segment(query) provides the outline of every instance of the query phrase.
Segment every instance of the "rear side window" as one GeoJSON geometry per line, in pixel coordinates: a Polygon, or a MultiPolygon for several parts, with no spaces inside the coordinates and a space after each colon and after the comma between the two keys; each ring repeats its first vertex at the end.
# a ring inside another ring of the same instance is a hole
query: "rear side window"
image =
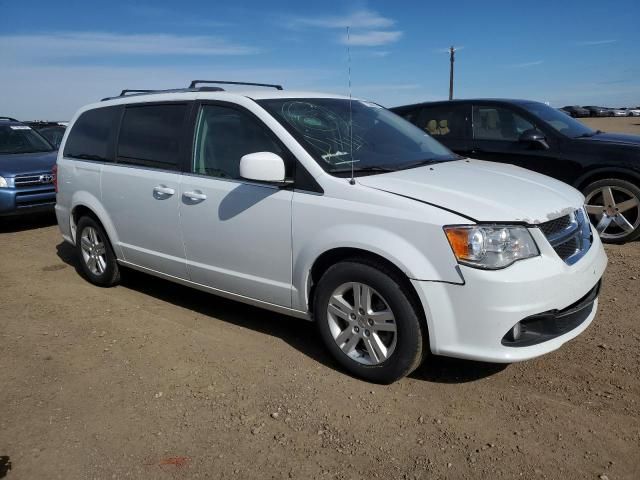
{"type": "Polygon", "coordinates": [[[413,121],[417,126],[430,135],[435,137],[450,138],[465,138],[465,134],[467,122],[467,115],[468,107],[463,105],[457,105],[453,104],[448,106],[423,107],[420,112],[413,121]]]}
{"type": "Polygon", "coordinates": [[[126,107],[120,130],[117,151],[117,163],[123,163],[164,169],[175,170],[179,169],[182,136],[187,113],[188,103],[178,104],[146,105],[126,107]]]}
{"type": "Polygon", "coordinates": [[[72,127],[64,149],[64,156],[69,157],[88,160],[107,161],[113,161],[109,149],[109,145],[112,132],[115,127],[121,107],[114,107],[116,106],[93,109],[82,113],[72,127]]]}

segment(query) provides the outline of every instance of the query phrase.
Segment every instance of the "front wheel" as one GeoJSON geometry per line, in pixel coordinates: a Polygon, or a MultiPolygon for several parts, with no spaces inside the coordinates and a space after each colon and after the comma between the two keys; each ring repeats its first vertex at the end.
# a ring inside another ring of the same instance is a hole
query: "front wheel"
{"type": "Polygon", "coordinates": [[[603,242],[608,243],[625,243],[640,237],[640,188],[625,180],[610,178],[596,181],[587,186],[584,190],[586,208],[592,222],[595,226],[603,242]]]}
{"type": "Polygon", "coordinates": [[[331,353],[344,368],[356,376],[376,383],[389,384],[407,375],[420,365],[426,344],[426,331],[417,308],[400,280],[393,273],[374,263],[354,261],[339,262],[327,270],[318,283],[315,294],[314,317],[324,342],[331,353]]]}

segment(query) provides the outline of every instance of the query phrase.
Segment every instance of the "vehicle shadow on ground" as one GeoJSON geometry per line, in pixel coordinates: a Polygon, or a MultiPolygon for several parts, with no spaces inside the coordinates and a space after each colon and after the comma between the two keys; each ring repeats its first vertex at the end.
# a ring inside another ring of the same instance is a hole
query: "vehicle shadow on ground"
{"type": "MultiPolygon", "coordinates": [[[[217,296],[136,271],[124,269],[120,286],[143,293],[157,299],[197,313],[281,339],[292,347],[318,362],[334,370],[346,374],[326,350],[313,323],[272,312],[217,296]]],[[[484,363],[433,356],[429,356],[421,367],[410,376],[414,379],[437,383],[462,383],[474,381],[490,376],[503,370],[505,365],[484,363]]],[[[57,257],[80,272],[73,246],[64,242],[57,246],[57,257]]]]}
{"type": "Polygon", "coordinates": [[[56,217],[54,212],[47,212],[46,213],[32,214],[22,216],[12,216],[0,217],[0,233],[15,233],[27,230],[48,227],[52,226],[56,224],[56,217]]]}

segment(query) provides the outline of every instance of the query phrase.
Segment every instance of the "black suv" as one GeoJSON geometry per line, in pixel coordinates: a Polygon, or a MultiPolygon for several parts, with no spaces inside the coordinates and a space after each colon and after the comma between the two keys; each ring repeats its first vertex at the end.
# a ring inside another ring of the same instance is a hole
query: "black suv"
{"type": "Polygon", "coordinates": [[[542,103],[524,100],[478,99],[432,102],[396,107],[391,110],[413,123],[458,154],[479,159],[513,164],[557,178],[581,190],[586,198],[587,210],[603,241],[610,243],[623,243],[640,237],[640,136],[608,133],[591,129],[580,122],[542,103]]]}
{"type": "Polygon", "coordinates": [[[29,122],[24,122],[47,139],[47,141],[57,149],[60,145],[66,129],[66,122],[31,121],[29,122]]]}

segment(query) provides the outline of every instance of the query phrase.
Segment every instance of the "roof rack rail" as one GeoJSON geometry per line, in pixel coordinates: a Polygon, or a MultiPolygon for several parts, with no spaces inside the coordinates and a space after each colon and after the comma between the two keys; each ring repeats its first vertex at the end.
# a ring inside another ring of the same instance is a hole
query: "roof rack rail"
{"type": "Polygon", "coordinates": [[[185,91],[185,89],[171,89],[167,90],[161,89],[123,89],[119,95],[108,97],[102,98],[101,101],[105,101],[110,100],[117,99],[122,97],[140,95],[146,95],[155,93],[174,92],[181,91],[185,91]]]}
{"type": "Polygon", "coordinates": [[[283,90],[283,87],[281,85],[271,84],[256,83],[246,82],[226,81],[208,80],[193,80],[190,84],[188,88],[192,89],[197,87],[195,86],[200,83],[215,84],[237,85],[256,86],[274,88],[278,90],[283,90]]]}
{"type": "Polygon", "coordinates": [[[10,117],[2,116],[0,116],[0,120],[14,121],[17,122],[18,120],[14,118],[10,117]]]}
{"type": "Polygon", "coordinates": [[[161,91],[162,90],[148,89],[123,89],[119,95],[120,96],[124,96],[130,93],[152,93],[161,91]]]}

